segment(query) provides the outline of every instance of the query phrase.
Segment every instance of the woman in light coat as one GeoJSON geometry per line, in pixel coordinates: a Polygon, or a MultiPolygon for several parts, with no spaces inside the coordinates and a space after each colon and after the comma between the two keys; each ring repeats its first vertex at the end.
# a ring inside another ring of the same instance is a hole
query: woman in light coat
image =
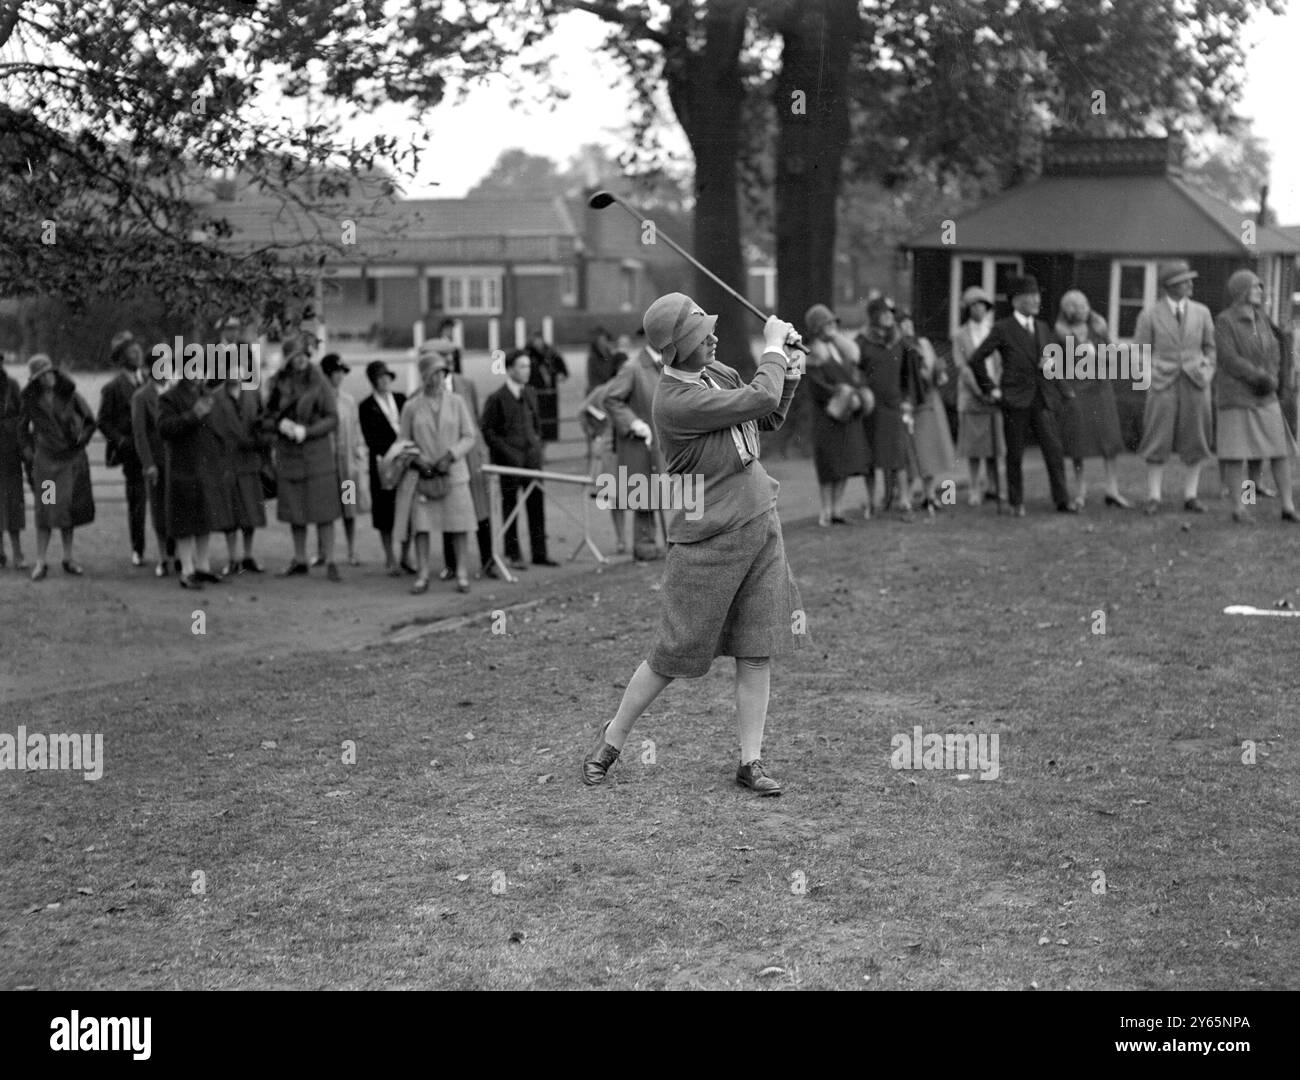
{"type": "MultiPolygon", "coordinates": [[[[341,388],[344,378],[350,370],[337,354],[331,352],[322,359],[321,370],[334,388],[339,421],[335,436],[336,465],[341,494],[342,514],[349,565],[359,566],[360,562],[355,549],[355,526],[358,515],[370,511],[371,505],[367,447],[362,435],[357,403],[354,397],[341,388]]],[[[324,561],[324,551],[318,553],[313,565],[324,561]]]]}
{"type": "Polygon", "coordinates": [[[917,469],[923,484],[922,505],[932,516],[940,504],[937,493],[938,475],[953,470],[955,463],[954,451],[946,414],[939,388],[947,383],[947,374],[928,339],[916,336],[912,319],[906,311],[898,314],[898,325],[901,339],[915,366],[916,397],[913,418],[913,447],[917,469]]]}
{"type": "MultiPolygon", "coordinates": [[[[969,358],[987,335],[991,324],[992,300],[982,288],[973,285],[962,294],[962,324],[952,342],[953,358],[957,374],[957,403],[959,419],[957,454],[968,462],[970,480],[969,504],[976,507],[987,497],[1002,502],[998,460],[1005,445],[1001,412],[998,406],[985,398],[969,365],[969,358]]],[[[1000,371],[990,371],[994,384],[1000,383],[1000,371]]],[[[995,353],[986,363],[992,367],[999,359],[995,353]]]]}
{"type": "Polygon", "coordinates": [[[430,580],[430,532],[451,534],[456,556],[457,591],[469,592],[468,534],[478,526],[466,458],[475,446],[478,431],[464,398],[447,390],[445,377],[450,368],[450,360],[444,352],[426,352],[419,360],[421,391],[403,405],[399,426],[399,439],[412,441],[419,448],[418,471],[408,471],[397,491],[396,527],[399,534],[405,531],[407,520],[416,543],[418,574],[411,593],[426,593],[430,580]]]}

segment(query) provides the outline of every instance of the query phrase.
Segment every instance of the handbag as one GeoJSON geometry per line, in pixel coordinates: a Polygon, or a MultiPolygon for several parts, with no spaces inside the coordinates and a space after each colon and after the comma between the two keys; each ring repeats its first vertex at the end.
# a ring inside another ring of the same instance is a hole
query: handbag
{"type": "Polygon", "coordinates": [[[417,493],[431,500],[439,500],[447,496],[450,486],[447,473],[436,471],[431,467],[423,466],[413,462],[411,467],[419,476],[416,487],[417,493]]]}
{"type": "Polygon", "coordinates": [[[842,422],[848,419],[861,409],[862,401],[858,391],[848,383],[840,383],[825,406],[825,412],[833,421],[842,422]]]}

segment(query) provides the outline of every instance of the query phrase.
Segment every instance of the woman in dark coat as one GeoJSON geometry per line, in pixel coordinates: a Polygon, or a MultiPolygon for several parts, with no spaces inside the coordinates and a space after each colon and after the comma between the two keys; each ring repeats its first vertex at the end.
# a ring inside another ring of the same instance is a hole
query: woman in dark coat
{"type": "Polygon", "coordinates": [[[334,524],[342,514],[342,496],[338,477],[332,435],[339,425],[335,395],[325,376],[310,361],[307,345],[301,337],[294,336],[283,342],[285,363],[273,381],[263,422],[265,431],[277,434],[278,495],[277,518],[291,525],[294,547],[294,560],[278,576],[304,575],[309,572],[306,551],[308,525],[316,525],[318,532],[318,550],[324,554],[328,580],[335,582],[341,580],[334,558],[334,524]]]}
{"type": "Polygon", "coordinates": [[[871,410],[867,403],[871,394],[864,390],[859,369],[860,349],[852,339],[840,331],[834,313],[819,303],[808,310],[805,317],[808,333],[807,369],[804,378],[813,406],[812,434],[814,450],[814,463],[820,489],[821,509],[818,524],[822,527],[848,523],[840,509],[848,478],[862,475],[867,481],[867,503],[865,515],[870,518],[870,456],[863,419],[871,410]],[[827,412],[827,407],[837,395],[849,396],[839,388],[846,386],[852,394],[848,410],[837,420],[827,412]]]}
{"type": "Polygon", "coordinates": [[[215,527],[224,527],[229,512],[229,494],[223,473],[228,450],[213,416],[214,394],[204,380],[182,379],[159,398],[158,430],[166,449],[166,506],[168,535],[174,539],[181,564],[180,587],[201,590],[204,583],[217,583],[223,580],[210,569],[209,536],[215,527]]]}
{"type": "Polygon", "coordinates": [[[214,418],[226,450],[223,484],[231,517],[226,528],[227,562],[221,576],[226,577],[245,572],[262,573],[263,569],[252,554],[255,529],[266,525],[261,472],[270,441],[262,427],[263,411],[258,390],[243,387],[238,380],[230,380],[215,392],[214,418]],[[236,533],[242,533],[243,557],[237,557],[236,533]]]}
{"type": "Polygon", "coordinates": [[[534,331],[527,348],[531,363],[529,385],[533,387],[537,398],[541,435],[544,442],[553,442],[559,439],[559,398],[560,386],[568,377],[567,365],[561,354],[551,345],[547,343],[541,331],[534,331]]]}
{"type": "Polygon", "coordinates": [[[20,389],[18,383],[0,371],[0,568],[4,567],[7,561],[3,545],[3,533],[9,533],[16,570],[22,570],[27,568],[22,553],[21,534],[25,527],[25,513],[23,479],[23,462],[19,434],[21,411],[20,389]]]}
{"type": "Polygon", "coordinates": [[[866,433],[874,469],[884,474],[885,508],[889,508],[897,497],[902,514],[911,515],[910,494],[906,480],[907,455],[907,428],[918,393],[915,367],[895,331],[894,311],[883,298],[876,298],[867,305],[868,329],[858,339],[863,377],[874,398],[875,407],[865,419],[866,433]]]}
{"type": "Polygon", "coordinates": [[[82,575],[83,570],[72,558],[73,530],[94,520],[95,512],[86,447],[96,428],[95,417],[69,377],[55,369],[49,357],[39,353],[29,361],[30,380],[21,395],[22,407],[19,422],[19,436],[25,459],[31,463],[37,534],[37,561],[31,574],[34,581],[47,576],[46,554],[53,529],[60,529],[63,552],[62,568],[70,575],[82,575]]]}
{"type": "Polygon", "coordinates": [[[1109,344],[1107,323],[1101,316],[1091,310],[1085,294],[1078,290],[1069,290],[1062,296],[1055,331],[1059,337],[1072,342],[1075,361],[1074,398],[1065,400],[1062,415],[1062,438],[1066,454],[1073,460],[1076,483],[1075,505],[1082,509],[1085,504],[1084,460],[1090,457],[1102,457],[1104,465],[1106,505],[1127,509],[1130,505],[1118,491],[1117,458],[1124,450],[1114,390],[1107,375],[1105,358],[1098,355],[1098,347],[1109,344]],[[1090,348],[1094,375],[1081,378],[1077,374],[1081,361],[1086,366],[1090,348]]]}
{"type": "Polygon", "coordinates": [[[408,561],[410,538],[403,534],[400,566],[395,558],[393,548],[393,533],[395,512],[396,490],[383,488],[379,472],[379,463],[398,437],[401,413],[406,397],[391,390],[395,376],[382,360],[367,363],[366,375],[373,388],[373,393],[358,404],[358,414],[362,435],[369,452],[369,474],[373,525],[380,533],[385,556],[385,568],[390,576],[400,576],[404,571],[413,574],[418,571],[408,561]]]}

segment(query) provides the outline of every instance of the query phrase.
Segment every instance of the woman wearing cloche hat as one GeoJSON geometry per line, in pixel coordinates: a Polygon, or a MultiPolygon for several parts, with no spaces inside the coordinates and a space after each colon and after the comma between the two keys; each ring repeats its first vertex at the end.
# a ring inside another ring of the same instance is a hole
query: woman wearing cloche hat
{"type": "Polygon", "coordinates": [[[80,575],[84,571],[73,559],[73,530],[94,520],[95,510],[86,448],[97,426],[92,412],[70,377],[56,369],[48,355],[38,353],[29,360],[29,381],[21,395],[19,437],[25,460],[30,461],[37,532],[37,560],[32,572],[32,580],[40,580],[47,575],[46,555],[53,529],[60,529],[63,552],[62,567],[67,574],[80,575]]]}
{"type": "Polygon", "coordinates": [[[705,314],[689,297],[676,292],[657,299],[646,312],[644,324],[648,343],[662,354],[665,363],[653,404],[654,422],[674,490],[684,493],[668,530],[669,547],[662,585],[662,616],[653,648],[630,679],[615,717],[604,724],[582,767],[586,784],[603,783],[637,719],[675,678],[706,675],[715,656],[734,656],[740,751],[737,783],[762,795],[780,795],[782,785],[767,773],[760,756],[771,682],[769,656],[791,644],[802,644],[805,629],[798,591],[786,560],[776,503],[779,486],[759,463],[758,430],[777,430],[783,423],[802,374],[803,354],[786,348],[798,340],[791,325],[772,315],[764,327],[765,349],[752,382],[744,384],[736,371],[716,361],[715,316],[705,314]],[[700,493],[700,501],[686,507],[687,488],[700,493]]]}

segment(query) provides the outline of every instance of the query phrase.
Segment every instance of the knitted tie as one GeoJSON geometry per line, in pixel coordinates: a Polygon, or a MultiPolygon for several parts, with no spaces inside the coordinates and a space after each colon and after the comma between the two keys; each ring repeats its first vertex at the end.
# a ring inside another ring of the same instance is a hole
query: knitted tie
{"type": "MultiPolygon", "coordinates": [[[[732,426],[730,430],[741,460],[742,466],[746,467],[758,457],[757,434],[757,424],[752,421],[748,421],[738,426],[732,426]]],[[[701,381],[707,386],[714,389],[720,389],[705,369],[701,369],[701,381]]]]}

